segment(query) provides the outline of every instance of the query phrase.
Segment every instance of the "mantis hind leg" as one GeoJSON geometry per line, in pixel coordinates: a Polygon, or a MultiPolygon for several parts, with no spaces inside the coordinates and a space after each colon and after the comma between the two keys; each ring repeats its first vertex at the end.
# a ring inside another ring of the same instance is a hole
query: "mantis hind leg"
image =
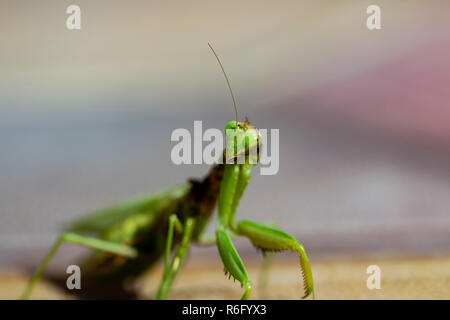
{"type": "Polygon", "coordinates": [[[167,299],[170,290],[173,282],[184,263],[186,259],[195,223],[195,219],[191,218],[187,219],[184,226],[182,226],[176,215],[171,215],[169,219],[169,229],[166,246],[165,263],[162,280],[155,298],[159,300],[163,300],[167,299]],[[169,264],[170,253],[172,246],[174,229],[183,232],[182,240],[171,262],[169,264]]]}
{"type": "Polygon", "coordinates": [[[272,251],[289,250],[293,252],[298,252],[300,256],[300,263],[303,277],[305,293],[304,298],[312,294],[312,298],[315,299],[314,287],[312,273],[309,261],[305,250],[302,244],[297,241],[294,237],[285,232],[273,227],[267,226],[250,221],[242,221],[237,224],[235,232],[246,237],[256,246],[265,251],[272,251]]]}
{"type": "Polygon", "coordinates": [[[20,299],[28,299],[32,291],[37,283],[42,277],[50,262],[63,242],[64,243],[78,244],[89,248],[103,251],[127,257],[133,258],[137,256],[138,254],[137,250],[128,246],[91,237],[81,235],[74,233],[64,233],[57,239],[52,247],[29,282],[20,299]]]}
{"type": "Polygon", "coordinates": [[[267,295],[267,291],[269,274],[269,270],[272,265],[273,261],[274,253],[272,252],[264,252],[263,264],[262,265],[258,280],[258,287],[257,287],[260,298],[264,299],[267,295]]]}
{"type": "Polygon", "coordinates": [[[244,293],[241,299],[244,300],[248,300],[252,289],[252,283],[248,276],[247,271],[236,249],[231,240],[230,233],[226,230],[220,229],[216,231],[216,239],[221,259],[224,264],[225,272],[241,283],[241,287],[245,289],[244,293]]]}

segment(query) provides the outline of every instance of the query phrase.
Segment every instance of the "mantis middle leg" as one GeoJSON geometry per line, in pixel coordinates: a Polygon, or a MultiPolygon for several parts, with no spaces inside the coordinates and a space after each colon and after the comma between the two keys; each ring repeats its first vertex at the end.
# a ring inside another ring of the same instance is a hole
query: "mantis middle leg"
{"type": "Polygon", "coordinates": [[[173,282],[184,263],[186,259],[190,243],[195,222],[194,218],[188,218],[183,226],[176,215],[171,215],[169,219],[169,227],[167,240],[166,244],[165,261],[163,277],[155,298],[159,300],[166,300],[173,282]],[[181,242],[171,262],[169,264],[170,254],[172,248],[174,229],[183,233],[181,242]]]}

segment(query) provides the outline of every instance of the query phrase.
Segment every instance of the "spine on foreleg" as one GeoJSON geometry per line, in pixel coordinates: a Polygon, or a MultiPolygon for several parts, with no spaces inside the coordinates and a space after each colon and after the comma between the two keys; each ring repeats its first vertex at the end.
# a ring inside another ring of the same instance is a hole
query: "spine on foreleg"
{"type": "Polygon", "coordinates": [[[315,300],[314,287],[312,273],[309,261],[304,248],[301,244],[299,244],[297,249],[300,254],[300,261],[301,269],[304,285],[304,289],[305,295],[301,298],[303,299],[310,295],[312,292],[313,298],[315,300]]]}

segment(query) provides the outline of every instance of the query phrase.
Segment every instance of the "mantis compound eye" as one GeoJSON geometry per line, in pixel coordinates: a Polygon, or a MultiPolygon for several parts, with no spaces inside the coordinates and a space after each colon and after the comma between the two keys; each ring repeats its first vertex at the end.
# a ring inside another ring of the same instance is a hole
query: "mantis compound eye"
{"type": "Polygon", "coordinates": [[[233,120],[233,121],[228,122],[225,128],[225,130],[233,130],[238,128],[238,122],[233,120]]]}
{"type": "Polygon", "coordinates": [[[235,159],[241,157],[245,157],[249,161],[245,160],[246,163],[250,161],[252,164],[256,164],[259,158],[258,153],[260,146],[260,136],[258,130],[253,126],[247,123],[231,121],[225,126],[226,136],[226,151],[227,159],[235,159]]]}

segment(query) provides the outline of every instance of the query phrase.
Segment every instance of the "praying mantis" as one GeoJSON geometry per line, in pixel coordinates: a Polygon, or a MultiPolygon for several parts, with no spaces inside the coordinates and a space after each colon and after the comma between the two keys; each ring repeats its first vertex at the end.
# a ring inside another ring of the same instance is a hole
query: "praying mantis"
{"type": "Polygon", "coordinates": [[[223,72],[232,98],[237,119],[229,122],[225,128],[227,132],[232,131],[239,143],[230,150],[228,142],[223,154],[224,162],[214,165],[207,176],[201,180],[192,179],[185,183],[154,194],[141,196],[90,214],[72,223],[56,241],[30,280],[21,298],[28,299],[36,284],[40,280],[53,257],[61,245],[66,243],[79,245],[95,250],[82,265],[83,273],[98,281],[121,281],[141,274],[164,256],[164,267],[161,281],[155,299],[168,299],[171,288],[187,257],[191,243],[202,245],[216,245],[225,269],[225,273],[239,282],[244,291],[241,299],[249,300],[253,285],[243,262],[232,241],[232,237],[239,236],[248,238],[252,244],[264,252],[287,250],[298,253],[304,285],[304,298],[310,295],[315,299],[314,285],[311,268],[304,246],[291,235],[271,225],[266,225],[247,220],[237,221],[235,217],[238,206],[251,177],[253,165],[258,161],[260,148],[262,147],[258,130],[247,121],[239,123],[235,98],[228,77],[218,56],[212,46],[208,43],[223,72]],[[217,204],[218,214],[215,231],[212,236],[204,236],[204,230],[214,211],[217,204]],[[244,155],[244,163],[236,163],[237,155],[244,155]]]}

